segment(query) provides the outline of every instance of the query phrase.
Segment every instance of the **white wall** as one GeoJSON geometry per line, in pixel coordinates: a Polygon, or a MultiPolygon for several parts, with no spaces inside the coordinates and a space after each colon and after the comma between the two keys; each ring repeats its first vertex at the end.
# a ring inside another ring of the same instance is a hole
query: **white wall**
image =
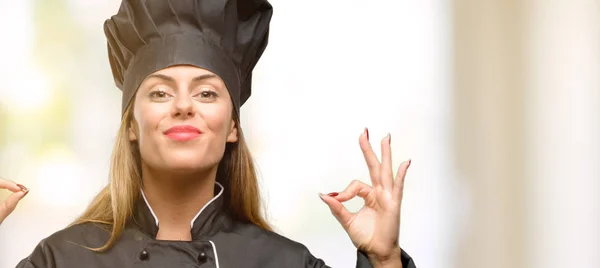
{"type": "Polygon", "coordinates": [[[528,193],[530,197],[527,207],[528,223],[527,233],[530,267],[597,267],[600,263],[600,141],[600,2],[595,0],[578,0],[564,1],[532,0],[527,7],[531,13],[526,33],[532,38],[527,46],[531,89],[527,97],[530,109],[526,122],[529,132],[527,150],[530,163],[528,193]]]}

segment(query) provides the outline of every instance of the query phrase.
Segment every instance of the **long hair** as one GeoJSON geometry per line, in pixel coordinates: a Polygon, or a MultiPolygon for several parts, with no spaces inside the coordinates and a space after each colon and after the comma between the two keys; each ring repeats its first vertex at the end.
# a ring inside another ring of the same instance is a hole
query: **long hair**
{"type": "MultiPolygon", "coordinates": [[[[132,216],[135,205],[140,196],[141,178],[141,157],[137,143],[129,140],[128,134],[130,123],[133,119],[132,110],[133,105],[129,105],[125,112],[117,135],[112,154],[109,175],[109,183],[93,200],[89,206],[79,218],[74,221],[72,225],[87,223],[95,223],[107,228],[110,233],[110,238],[102,247],[88,249],[99,252],[107,251],[116,243],[132,216]]],[[[233,117],[238,133],[238,141],[234,143],[227,143],[223,157],[217,166],[217,182],[221,183],[225,189],[226,206],[231,210],[232,216],[241,221],[252,223],[271,232],[271,228],[263,216],[259,188],[254,163],[246,143],[241,129],[238,114],[234,112],[233,117]]]]}

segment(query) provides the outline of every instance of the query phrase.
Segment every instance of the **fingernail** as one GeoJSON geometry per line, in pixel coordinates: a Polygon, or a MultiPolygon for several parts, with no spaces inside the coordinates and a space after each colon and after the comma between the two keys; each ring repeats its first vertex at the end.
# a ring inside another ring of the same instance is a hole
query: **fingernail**
{"type": "Polygon", "coordinates": [[[368,128],[365,127],[365,131],[367,139],[368,141],[369,139],[369,135],[368,128]]]}
{"type": "Polygon", "coordinates": [[[24,186],[20,184],[17,184],[17,186],[22,190],[20,191],[27,192],[30,190],[24,186]]]}
{"type": "Polygon", "coordinates": [[[320,199],[324,202],[324,200],[322,196],[324,195],[322,193],[318,193],[320,199]]]}
{"type": "Polygon", "coordinates": [[[409,158],[408,161],[408,168],[411,164],[412,160],[409,158]]]}
{"type": "Polygon", "coordinates": [[[388,141],[390,145],[391,143],[391,135],[392,134],[388,133],[388,141]]]}
{"type": "Polygon", "coordinates": [[[327,195],[333,197],[334,197],[339,195],[340,194],[336,192],[332,192],[327,195]]]}

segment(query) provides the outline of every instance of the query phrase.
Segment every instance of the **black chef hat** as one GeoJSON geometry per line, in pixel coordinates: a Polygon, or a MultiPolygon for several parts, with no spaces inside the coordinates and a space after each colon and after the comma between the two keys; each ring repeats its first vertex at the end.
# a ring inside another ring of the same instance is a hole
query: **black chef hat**
{"type": "Polygon", "coordinates": [[[143,80],[153,72],[175,65],[187,64],[210,70],[222,78],[229,91],[236,111],[247,100],[251,93],[251,85],[252,71],[267,45],[269,26],[272,14],[272,7],[267,0],[123,0],[118,13],[105,21],[104,29],[108,42],[108,54],[113,76],[117,87],[123,91],[122,114],[143,80]]]}

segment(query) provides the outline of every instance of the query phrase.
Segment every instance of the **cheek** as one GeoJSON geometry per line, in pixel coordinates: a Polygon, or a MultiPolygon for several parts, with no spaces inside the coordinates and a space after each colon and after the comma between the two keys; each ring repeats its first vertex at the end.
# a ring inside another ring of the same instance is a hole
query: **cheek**
{"type": "Polygon", "coordinates": [[[212,132],[220,138],[224,138],[228,133],[231,119],[231,115],[224,109],[220,109],[204,113],[204,119],[207,125],[211,132],[212,132]]]}
{"type": "Polygon", "coordinates": [[[160,122],[162,117],[160,112],[157,109],[141,108],[136,115],[136,120],[138,123],[138,136],[140,147],[149,142],[152,143],[152,140],[155,139],[159,129],[160,122]]]}

